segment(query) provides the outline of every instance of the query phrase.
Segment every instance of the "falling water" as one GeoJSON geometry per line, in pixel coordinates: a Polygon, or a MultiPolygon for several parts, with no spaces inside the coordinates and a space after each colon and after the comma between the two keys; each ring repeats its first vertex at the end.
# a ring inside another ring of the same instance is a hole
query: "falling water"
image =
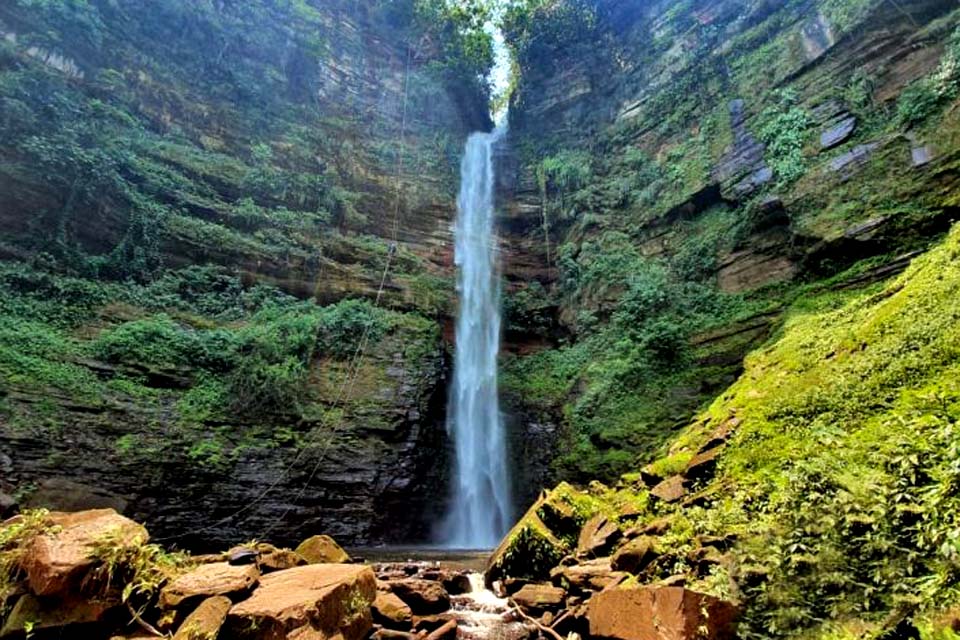
{"type": "Polygon", "coordinates": [[[443,531],[445,545],[452,548],[482,549],[495,547],[506,530],[511,516],[504,429],[498,401],[497,360],[499,350],[501,317],[496,241],[493,233],[494,211],[493,193],[494,185],[493,148],[504,132],[502,125],[491,133],[474,133],[468,138],[461,166],[461,183],[455,232],[460,306],[456,329],[456,351],[447,427],[454,440],[456,455],[452,502],[443,531]]]}

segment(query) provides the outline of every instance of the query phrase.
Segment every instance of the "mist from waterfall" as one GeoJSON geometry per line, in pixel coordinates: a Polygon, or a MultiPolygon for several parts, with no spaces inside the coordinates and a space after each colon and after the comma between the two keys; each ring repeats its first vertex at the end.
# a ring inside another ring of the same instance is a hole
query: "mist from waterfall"
{"type": "Polygon", "coordinates": [[[451,548],[482,549],[495,547],[511,523],[511,505],[504,425],[499,406],[497,369],[501,326],[500,289],[494,228],[494,146],[504,135],[504,124],[490,133],[478,132],[469,136],[461,165],[461,183],[455,232],[460,304],[456,330],[456,348],[447,424],[456,451],[451,505],[443,530],[442,543],[451,548]]]}

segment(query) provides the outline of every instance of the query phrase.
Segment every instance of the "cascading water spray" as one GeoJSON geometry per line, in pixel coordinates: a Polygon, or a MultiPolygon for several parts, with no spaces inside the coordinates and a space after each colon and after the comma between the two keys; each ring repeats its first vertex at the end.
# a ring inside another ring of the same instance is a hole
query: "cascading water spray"
{"type": "Polygon", "coordinates": [[[455,444],[456,455],[452,505],[444,526],[443,541],[448,547],[478,549],[495,547],[511,522],[511,506],[504,426],[499,407],[497,370],[501,322],[496,240],[494,234],[494,146],[503,137],[505,124],[490,133],[473,133],[468,140],[461,166],[461,181],[456,229],[456,261],[459,271],[460,310],[457,323],[454,377],[447,423],[455,444]]]}
{"type": "MultiPolygon", "coordinates": [[[[460,305],[456,329],[456,347],[453,382],[447,419],[447,429],[455,444],[454,478],[450,508],[441,532],[441,542],[449,548],[486,549],[495,547],[511,525],[512,511],[505,431],[499,405],[497,372],[501,325],[500,292],[496,239],[494,232],[494,185],[495,181],[494,148],[505,134],[507,117],[505,112],[492,114],[499,124],[494,131],[473,133],[467,141],[461,164],[461,179],[455,235],[460,305]]],[[[486,25],[494,41],[495,63],[488,79],[494,94],[508,97],[510,82],[510,53],[494,20],[486,25]]],[[[496,101],[506,105],[507,99],[496,101]]]]}

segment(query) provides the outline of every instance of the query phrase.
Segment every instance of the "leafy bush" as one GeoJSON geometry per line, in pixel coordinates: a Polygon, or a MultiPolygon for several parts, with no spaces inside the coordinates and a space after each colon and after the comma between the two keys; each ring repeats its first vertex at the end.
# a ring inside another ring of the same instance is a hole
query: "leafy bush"
{"type": "Polygon", "coordinates": [[[923,122],[940,110],[943,105],[957,96],[960,91],[960,27],[953,34],[948,43],[947,48],[936,71],[932,74],[913,83],[901,93],[897,106],[898,119],[904,126],[915,126],[923,122]]]}
{"type": "Polygon", "coordinates": [[[152,317],[125,323],[101,333],[92,345],[93,352],[99,357],[110,362],[149,366],[170,367],[196,366],[213,370],[225,370],[233,364],[237,347],[234,337],[230,332],[222,330],[198,331],[186,328],[163,313],[152,317]]]}
{"type": "Polygon", "coordinates": [[[782,91],[779,96],[779,104],[764,111],[760,116],[761,122],[757,135],[767,146],[768,161],[782,184],[790,184],[803,175],[806,171],[806,163],[803,153],[803,148],[807,140],[807,133],[812,123],[806,111],[797,104],[797,96],[789,91],[782,91]]]}

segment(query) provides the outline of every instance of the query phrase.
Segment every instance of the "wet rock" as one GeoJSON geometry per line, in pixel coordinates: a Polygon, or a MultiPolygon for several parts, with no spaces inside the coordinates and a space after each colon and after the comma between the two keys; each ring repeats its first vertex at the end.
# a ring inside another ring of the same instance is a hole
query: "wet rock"
{"type": "Polygon", "coordinates": [[[473,589],[468,575],[464,573],[459,572],[455,573],[447,573],[441,577],[441,583],[450,595],[460,595],[470,593],[473,589]]]}
{"type": "Polygon", "coordinates": [[[540,584],[529,584],[525,586],[513,595],[513,600],[522,608],[529,611],[539,612],[551,609],[557,609],[562,606],[566,597],[566,590],[549,584],[538,583],[540,584]]]}
{"type": "Polygon", "coordinates": [[[666,503],[674,503],[680,501],[686,494],[686,489],[684,485],[685,480],[683,476],[677,475],[661,482],[650,491],[651,496],[666,503]]]}
{"type": "Polygon", "coordinates": [[[303,557],[309,564],[340,563],[345,563],[350,562],[350,557],[330,536],[324,535],[318,535],[307,539],[300,544],[296,549],[296,553],[303,557]]]}
{"type": "Polygon", "coordinates": [[[176,608],[186,601],[217,596],[236,595],[246,593],[256,586],[260,577],[260,571],[254,565],[234,566],[224,562],[203,565],[176,578],[160,592],[160,606],[164,609],[176,608]]]}
{"type": "Polygon", "coordinates": [[[631,540],[617,551],[611,559],[611,566],[613,570],[636,574],[643,570],[655,559],[659,556],[656,538],[645,536],[631,540]]]}
{"type": "Polygon", "coordinates": [[[265,575],[251,597],[231,608],[225,629],[231,638],[295,638],[299,639],[328,638],[341,634],[344,640],[360,640],[368,634],[372,626],[370,607],[376,596],[376,578],[371,568],[357,565],[327,564],[304,566],[265,575]]]}
{"type": "Polygon", "coordinates": [[[934,151],[932,147],[927,145],[911,148],[911,162],[913,167],[917,168],[922,167],[930,163],[934,157],[934,151]]]}
{"type": "Polygon", "coordinates": [[[735,637],[735,621],[738,609],[731,603],[679,587],[652,586],[632,589],[612,589],[595,595],[589,602],[587,615],[591,637],[625,640],[729,640],[735,637]]]}
{"type": "Polygon", "coordinates": [[[95,546],[107,540],[120,547],[131,547],[148,542],[149,536],[144,527],[110,509],[72,513],[49,513],[48,522],[53,528],[50,532],[38,535],[28,544],[21,562],[30,590],[38,596],[44,596],[73,593],[85,574],[98,562],[91,555],[95,546]]]}
{"type": "Polygon", "coordinates": [[[836,42],[833,26],[824,14],[818,11],[816,16],[808,20],[803,26],[801,30],[803,48],[808,62],[813,62],[825,54],[836,42]]]}
{"type": "Polygon", "coordinates": [[[745,197],[773,178],[773,172],[764,161],[765,145],[755,139],[746,126],[747,114],[743,99],[737,99],[730,102],[729,106],[731,127],[733,135],[733,143],[725,152],[712,171],[713,179],[722,185],[722,190],[738,198],[745,197]]]}
{"type": "Polygon", "coordinates": [[[372,606],[373,621],[388,628],[402,631],[411,629],[412,619],[412,610],[406,603],[393,593],[386,593],[381,591],[377,593],[376,598],[372,606]]]}
{"type": "Polygon", "coordinates": [[[204,600],[197,609],[189,615],[174,635],[173,640],[209,640],[217,638],[219,633],[225,622],[232,604],[229,598],[222,596],[216,596],[204,600]]]}
{"type": "Polygon", "coordinates": [[[603,515],[597,515],[586,522],[581,530],[576,552],[578,556],[589,556],[602,555],[609,551],[622,535],[616,523],[603,515]]]}
{"type": "Polygon", "coordinates": [[[432,581],[416,579],[406,579],[389,583],[392,592],[410,607],[413,613],[419,615],[437,614],[449,610],[451,603],[449,594],[441,584],[432,581]]]}
{"type": "Polygon", "coordinates": [[[427,635],[426,640],[451,640],[457,637],[458,622],[454,619],[451,619],[427,635]]]}
{"type": "Polygon", "coordinates": [[[841,173],[845,176],[851,175],[856,168],[866,163],[879,145],[879,143],[870,143],[859,145],[847,152],[835,158],[831,161],[829,166],[834,172],[841,173]]]}
{"type": "Polygon", "coordinates": [[[437,614],[418,616],[413,616],[413,630],[420,632],[424,631],[432,632],[446,624],[451,620],[455,619],[454,615],[450,613],[437,614]]]}
{"type": "Polygon", "coordinates": [[[849,116],[844,118],[834,125],[822,132],[820,138],[821,150],[829,150],[847,141],[853,134],[856,129],[857,123],[857,118],[853,116],[849,116]]]}
{"type": "MultiPolygon", "coordinates": [[[[25,594],[19,598],[7,618],[0,632],[0,638],[20,635],[25,631],[26,625],[31,625],[34,631],[57,629],[77,628],[78,626],[94,624],[103,619],[105,615],[120,602],[113,600],[103,600],[83,599],[69,596],[64,598],[39,598],[31,594],[25,594]]],[[[61,631],[62,637],[87,637],[83,634],[74,635],[61,631]]]]}

